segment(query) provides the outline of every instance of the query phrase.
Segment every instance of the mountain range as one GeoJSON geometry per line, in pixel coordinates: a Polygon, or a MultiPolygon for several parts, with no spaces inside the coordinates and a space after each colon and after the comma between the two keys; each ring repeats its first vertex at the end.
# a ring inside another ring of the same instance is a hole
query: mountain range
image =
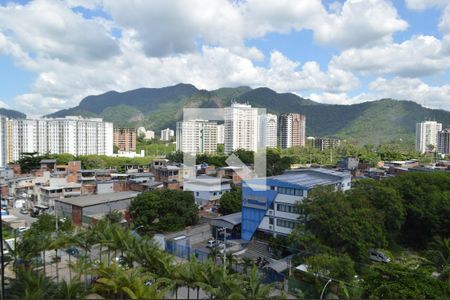
{"type": "Polygon", "coordinates": [[[107,121],[114,122],[114,127],[136,127],[140,126],[157,131],[168,127],[174,129],[176,121],[181,120],[183,107],[204,108],[228,107],[233,101],[241,103],[248,103],[255,107],[266,108],[269,113],[295,112],[307,115],[307,136],[335,136],[361,144],[376,144],[402,140],[409,142],[414,142],[415,123],[425,120],[435,120],[443,123],[443,127],[450,127],[450,111],[425,108],[412,101],[385,99],[350,105],[336,105],[324,104],[300,97],[291,93],[278,93],[266,87],[262,87],[253,89],[245,86],[233,88],[222,88],[210,91],[198,89],[190,84],[179,84],[161,88],[143,88],[122,92],[111,91],[98,95],[88,96],[81,101],[78,106],[53,113],[47,117],[63,117],[69,115],[79,115],[87,117],[101,117],[107,121]]]}

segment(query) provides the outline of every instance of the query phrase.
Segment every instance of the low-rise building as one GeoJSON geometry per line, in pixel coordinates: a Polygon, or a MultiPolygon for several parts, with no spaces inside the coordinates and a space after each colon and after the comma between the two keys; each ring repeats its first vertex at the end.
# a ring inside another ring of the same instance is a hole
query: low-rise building
{"type": "Polygon", "coordinates": [[[288,235],[298,222],[299,215],[296,209],[296,204],[302,201],[314,187],[323,185],[332,186],[337,190],[347,190],[351,188],[351,174],[348,172],[339,172],[332,169],[302,169],[289,171],[281,175],[260,179],[254,179],[243,182],[242,197],[242,239],[246,240],[250,240],[255,236],[264,237],[282,235],[288,235]],[[253,190],[249,184],[250,183],[258,185],[261,189],[253,190]]]}
{"type": "Polygon", "coordinates": [[[185,178],[183,185],[183,189],[186,191],[192,191],[197,205],[204,205],[210,202],[215,202],[220,199],[223,194],[231,190],[230,182],[231,180],[223,178],[213,177],[204,175],[190,178],[185,178]]]}
{"type": "Polygon", "coordinates": [[[115,210],[121,211],[128,208],[132,199],[136,197],[139,193],[127,191],[128,192],[123,192],[95,195],[84,196],[72,198],[59,199],[55,200],[55,208],[58,218],[69,218],[76,225],[80,225],[84,224],[88,225],[92,223],[92,216],[100,214],[107,214],[115,210]]]}

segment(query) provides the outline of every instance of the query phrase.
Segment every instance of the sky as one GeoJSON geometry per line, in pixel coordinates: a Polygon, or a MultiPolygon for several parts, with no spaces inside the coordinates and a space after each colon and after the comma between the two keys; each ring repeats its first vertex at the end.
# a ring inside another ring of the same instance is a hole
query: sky
{"type": "Polygon", "coordinates": [[[291,92],[322,103],[337,104],[350,104],[386,98],[411,100],[427,107],[450,110],[450,0],[322,0],[131,0],[52,0],[18,1],[0,0],[0,107],[19,110],[31,116],[38,116],[75,106],[86,96],[114,90],[119,92],[142,87],[160,87],[181,83],[192,83],[198,88],[211,90],[223,87],[249,86],[254,88],[264,86],[279,92],[291,92]]]}

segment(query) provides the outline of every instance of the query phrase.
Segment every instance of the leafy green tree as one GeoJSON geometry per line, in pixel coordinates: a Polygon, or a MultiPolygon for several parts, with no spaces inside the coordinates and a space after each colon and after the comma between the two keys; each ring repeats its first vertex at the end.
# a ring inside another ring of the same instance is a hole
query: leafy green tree
{"type": "Polygon", "coordinates": [[[359,197],[363,197],[369,200],[370,204],[383,214],[384,224],[385,227],[390,233],[397,234],[405,220],[406,213],[400,193],[392,187],[382,182],[369,179],[364,180],[358,180],[352,190],[352,193],[359,197]]]}
{"type": "Polygon", "coordinates": [[[308,271],[315,274],[318,274],[325,277],[329,277],[337,280],[341,280],[349,282],[353,280],[356,274],[355,269],[355,265],[352,259],[348,255],[344,254],[340,255],[323,254],[319,254],[306,258],[305,263],[308,267],[308,271]]]}
{"type": "Polygon", "coordinates": [[[192,192],[181,191],[164,189],[142,193],[132,200],[129,209],[132,222],[134,227],[141,227],[144,231],[151,232],[157,232],[174,231],[179,230],[188,226],[194,225],[198,223],[197,207],[192,192]]]}
{"type": "Polygon", "coordinates": [[[219,207],[218,209],[221,214],[226,215],[237,212],[241,211],[242,199],[242,192],[240,188],[237,188],[229,192],[224,193],[221,197],[219,203],[219,207]]]}
{"type": "Polygon", "coordinates": [[[363,276],[365,290],[363,298],[399,299],[416,299],[420,298],[429,299],[447,299],[450,295],[450,283],[441,281],[434,278],[428,273],[420,269],[411,269],[396,263],[391,263],[387,264],[377,264],[371,265],[369,272],[363,276]]]}
{"type": "Polygon", "coordinates": [[[385,181],[385,183],[397,191],[401,196],[406,213],[406,217],[401,227],[401,231],[400,238],[404,245],[418,249],[425,249],[434,236],[446,237],[450,236],[450,199],[450,173],[446,172],[425,173],[413,172],[408,173],[385,181]]]}
{"type": "Polygon", "coordinates": [[[308,196],[303,203],[299,204],[299,209],[305,217],[305,231],[316,236],[320,241],[324,245],[340,252],[346,253],[358,260],[363,260],[367,259],[368,248],[383,248],[387,245],[383,222],[383,218],[377,210],[371,206],[370,202],[351,193],[335,192],[329,187],[318,187],[309,192],[308,196]]]}

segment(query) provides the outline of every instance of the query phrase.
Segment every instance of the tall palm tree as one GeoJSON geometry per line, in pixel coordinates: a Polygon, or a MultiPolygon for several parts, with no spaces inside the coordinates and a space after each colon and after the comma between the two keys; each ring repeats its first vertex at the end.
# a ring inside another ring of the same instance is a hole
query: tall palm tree
{"type": "Polygon", "coordinates": [[[250,299],[263,299],[268,298],[270,294],[273,289],[273,285],[271,284],[267,284],[269,285],[262,284],[261,277],[258,270],[256,266],[254,266],[250,272],[250,273],[246,282],[245,297],[245,298],[250,299]]]}

